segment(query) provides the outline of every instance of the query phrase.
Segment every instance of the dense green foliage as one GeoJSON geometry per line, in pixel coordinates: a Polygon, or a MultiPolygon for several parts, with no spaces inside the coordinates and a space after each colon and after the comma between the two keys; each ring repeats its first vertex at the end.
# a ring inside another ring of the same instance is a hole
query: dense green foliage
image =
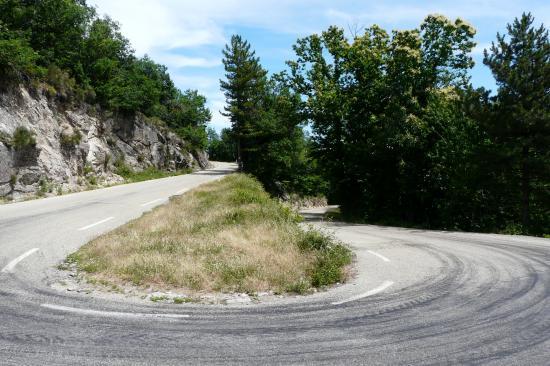
{"type": "Polygon", "coordinates": [[[490,153],[498,159],[497,169],[501,174],[501,180],[504,186],[515,187],[521,195],[513,194],[512,204],[507,207],[516,219],[520,212],[522,228],[544,228],[547,234],[550,211],[550,78],[550,44],[548,38],[548,32],[542,25],[538,28],[533,27],[533,16],[524,14],[521,19],[517,19],[507,27],[509,40],[503,35],[497,35],[497,42],[492,45],[490,52],[485,52],[484,63],[489,66],[499,86],[497,95],[492,103],[493,118],[485,126],[493,144],[490,153]]]}
{"type": "Polygon", "coordinates": [[[109,18],[99,18],[94,8],[87,5],[85,0],[48,0],[34,1],[0,0],[0,79],[3,85],[7,82],[25,82],[35,86],[41,83],[47,95],[65,103],[98,103],[104,108],[126,116],[140,111],[147,116],[161,119],[170,127],[181,132],[181,136],[193,138],[192,145],[202,149],[206,143],[205,125],[211,118],[210,111],[205,107],[206,99],[195,91],[182,92],[175,87],[165,66],[157,64],[147,56],[140,58],[136,57],[127,39],[121,34],[118,24],[109,18]]]}
{"type": "Polygon", "coordinates": [[[226,128],[222,129],[221,133],[219,135],[214,129],[210,128],[207,130],[208,146],[208,150],[209,158],[214,161],[219,161],[232,162],[236,161],[236,146],[230,129],[226,128]]]}
{"type": "Polygon", "coordinates": [[[221,81],[221,87],[225,94],[227,102],[226,113],[232,123],[231,137],[235,140],[237,162],[241,170],[255,175],[264,185],[269,192],[279,195],[294,192],[309,195],[319,192],[319,187],[323,186],[321,178],[312,171],[315,163],[307,152],[309,144],[304,135],[303,128],[304,122],[300,96],[288,86],[283,74],[269,78],[249,44],[239,36],[233,36],[230,44],[225,47],[223,61],[226,72],[226,80],[221,81]]]}
{"type": "Polygon", "coordinates": [[[499,34],[498,41],[485,56],[485,62],[493,71],[499,87],[496,97],[484,89],[474,90],[470,85],[468,71],[473,65],[471,54],[475,29],[460,18],[452,21],[441,15],[428,15],[418,29],[388,32],[375,25],[349,40],[342,29],[331,27],[320,35],[316,34],[298,40],[294,48],[296,59],[288,62],[289,71],[268,79],[248,43],[235,36],[224,52],[228,80],[223,82],[236,141],[242,150],[242,169],[257,176],[270,191],[307,191],[305,180],[314,181],[308,186],[321,191],[323,186],[321,176],[328,181],[329,200],[341,204],[343,216],[355,220],[437,228],[541,234],[550,232],[549,171],[550,121],[548,117],[550,82],[548,32],[542,27],[534,30],[532,17],[525,14],[508,27],[509,40],[499,34]],[[301,127],[310,122],[313,134],[311,140],[305,139],[301,127]]]}

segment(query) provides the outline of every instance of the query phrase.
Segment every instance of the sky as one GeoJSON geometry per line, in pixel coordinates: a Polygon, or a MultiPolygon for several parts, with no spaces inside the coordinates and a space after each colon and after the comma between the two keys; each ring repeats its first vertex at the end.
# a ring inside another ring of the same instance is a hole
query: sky
{"type": "Polygon", "coordinates": [[[536,25],[550,23],[550,1],[492,0],[481,1],[467,0],[414,1],[410,0],[385,1],[381,0],[300,0],[154,0],[88,0],[89,4],[96,7],[99,15],[107,15],[120,23],[123,34],[129,39],[138,56],[147,54],[158,63],[166,65],[174,82],[181,90],[196,89],[207,98],[213,117],[210,126],[218,130],[230,126],[228,119],[220,114],[225,104],[224,96],[219,87],[219,80],[224,77],[221,51],[233,34],[240,34],[252,44],[264,67],[273,73],[285,69],[285,61],[293,58],[292,46],[298,38],[321,32],[331,25],[336,25],[345,29],[351,38],[351,31],[378,24],[388,31],[417,28],[427,14],[439,13],[453,19],[460,17],[472,24],[478,30],[475,39],[478,44],[472,52],[476,65],[471,72],[472,84],[476,87],[482,86],[494,90],[496,86],[489,70],[482,62],[484,48],[489,48],[497,33],[505,33],[507,23],[529,11],[534,15],[536,25]]]}

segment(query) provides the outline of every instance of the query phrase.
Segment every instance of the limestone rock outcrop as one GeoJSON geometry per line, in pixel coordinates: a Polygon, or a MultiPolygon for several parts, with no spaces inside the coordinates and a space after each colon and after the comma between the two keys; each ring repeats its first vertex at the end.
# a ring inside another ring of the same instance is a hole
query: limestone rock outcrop
{"type": "Polygon", "coordinates": [[[38,193],[55,192],[60,193],[81,190],[93,181],[93,184],[105,185],[121,182],[122,178],[116,174],[116,165],[122,163],[135,170],[141,170],[151,166],[161,169],[172,171],[185,168],[204,168],[209,164],[205,152],[191,150],[188,144],[167,128],[153,123],[143,115],[128,117],[113,116],[103,112],[99,112],[92,106],[82,105],[77,109],[65,109],[39,93],[31,93],[24,87],[0,93],[0,196],[15,199],[38,193]],[[14,145],[13,137],[18,127],[30,132],[34,143],[27,146],[14,145]]]}

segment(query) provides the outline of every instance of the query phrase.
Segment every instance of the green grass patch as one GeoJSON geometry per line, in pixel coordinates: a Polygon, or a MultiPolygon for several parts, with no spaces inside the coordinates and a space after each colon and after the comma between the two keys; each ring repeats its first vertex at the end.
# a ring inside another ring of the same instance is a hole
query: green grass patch
{"type": "Polygon", "coordinates": [[[130,167],[123,163],[118,162],[116,165],[116,174],[117,174],[124,178],[126,182],[131,183],[174,176],[192,173],[192,169],[188,168],[175,171],[166,171],[153,167],[149,167],[143,170],[139,171],[134,170],[130,167]]]}
{"type": "Polygon", "coordinates": [[[234,174],[219,181],[203,185],[181,196],[173,197],[168,204],[158,207],[125,225],[90,242],[68,258],[68,263],[76,263],[78,269],[88,276],[107,279],[115,283],[125,282],[141,286],[164,288],[183,288],[190,291],[240,292],[255,293],[264,291],[306,293],[314,287],[326,286],[346,279],[345,267],[351,263],[352,256],[349,249],[331,237],[311,229],[305,231],[299,224],[301,217],[296,212],[269,196],[258,181],[248,175],[234,174]]]}

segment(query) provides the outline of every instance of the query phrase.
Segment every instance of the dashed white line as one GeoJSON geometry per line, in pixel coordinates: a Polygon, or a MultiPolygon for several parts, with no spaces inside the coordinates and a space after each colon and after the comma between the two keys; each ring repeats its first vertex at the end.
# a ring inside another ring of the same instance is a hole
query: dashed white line
{"type": "Polygon", "coordinates": [[[340,305],[349,302],[357,300],[370,296],[374,295],[383,291],[394,284],[394,282],[390,281],[385,281],[378,287],[362,294],[357,295],[345,300],[336,302],[333,302],[332,305],[340,305]]]}
{"type": "Polygon", "coordinates": [[[157,314],[153,313],[134,313],[126,312],[104,311],[99,310],[76,308],[45,303],[40,305],[42,307],[58,311],[74,313],[86,315],[109,317],[141,318],[163,318],[174,319],[189,318],[189,314],[167,314],[161,313],[157,314]]]}
{"type": "Polygon", "coordinates": [[[160,199],[157,199],[141,204],[142,207],[150,205],[164,200],[163,198],[158,198],[160,199]]]}
{"type": "Polygon", "coordinates": [[[384,261],[386,262],[390,262],[390,260],[384,256],[376,252],[370,250],[366,251],[373,255],[378,257],[384,261]]]}
{"type": "Polygon", "coordinates": [[[79,228],[78,231],[83,231],[89,229],[93,227],[104,223],[113,219],[115,218],[113,217],[109,217],[107,218],[92,224],[79,228]]]}
{"type": "Polygon", "coordinates": [[[17,264],[21,261],[39,250],[39,248],[34,248],[30,250],[19,256],[7,264],[0,272],[3,273],[8,273],[13,272],[14,269],[17,264]]]}

